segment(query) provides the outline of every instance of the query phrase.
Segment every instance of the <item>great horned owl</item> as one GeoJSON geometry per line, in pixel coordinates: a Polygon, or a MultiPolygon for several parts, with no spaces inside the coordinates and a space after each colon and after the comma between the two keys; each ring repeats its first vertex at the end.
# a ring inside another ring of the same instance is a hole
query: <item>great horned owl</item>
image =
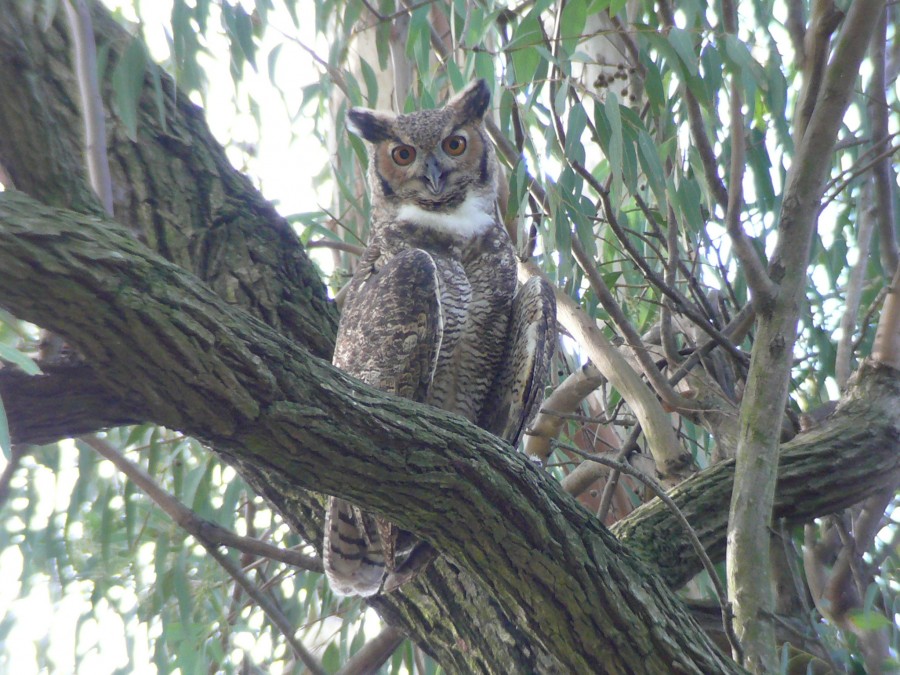
{"type": "MultiPolygon", "coordinates": [[[[349,287],[341,317],[333,363],[345,371],[382,390],[455,412],[515,445],[538,405],[555,343],[555,308],[552,289],[535,278],[516,292],[516,256],[497,209],[499,168],[482,120],[491,98],[486,83],[479,79],[439,109],[400,115],[360,108],[348,111],[348,128],[367,142],[369,153],[368,180],[372,198],[372,220],[368,244],[349,287]]],[[[342,594],[372,595],[380,590],[387,574],[393,572],[409,549],[411,535],[339,498],[329,499],[323,551],[325,569],[333,590],[342,594]]]]}

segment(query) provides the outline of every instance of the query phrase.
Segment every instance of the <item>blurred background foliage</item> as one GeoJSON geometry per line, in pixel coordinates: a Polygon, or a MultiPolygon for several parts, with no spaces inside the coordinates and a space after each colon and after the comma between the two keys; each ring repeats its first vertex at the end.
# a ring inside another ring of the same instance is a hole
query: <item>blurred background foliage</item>
{"type": "MultiPolygon", "coordinates": [[[[366,157],[362,143],[344,132],[344,112],[352,105],[404,110],[435,106],[475,77],[485,78],[493,92],[492,131],[508,180],[507,224],[522,256],[535,262],[620,347],[624,338],[577,257],[585,256],[655,360],[669,375],[708,338],[684,308],[722,332],[748,302],[748,281],[727,237],[725,190],[735,188],[728,166],[733,152],[729,87],[736,82],[744,103],[745,153],[739,221],[762,260],[772,251],[785,178],[794,153],[796,106],[807,61],[802,34],[810,13],[807,3],[760,0],[739,5],[737,31],[724,31],[721,4],[695,0],[674,4],[601,0],[443,1],[176,0],[162,3],[106,2],[135,38],[112,74],[117,114],[135,136],[137,100],[148,64],[156,60],[174,76],[182,93],[201,105],[230,156],[293,223],[335,295],[346,284],[367,234],[369,203],[362,178],[366,157]]],[[[283,635],[198,544],[81,438],[44,447],[21,449],[20,469],[8,483],[0,523],[0,565],[3,571],[0,666],[8,672],[70,672],[251,673],[301,672],[283,635]]],[[[894,164],[898,145],[898,10],[889,7],[880,89],[877,63],[867,59],[842,128],[815,237],[790,393],[789,434],[816,421],[816,411],[838,398],[847,376],[870,350],[879,308],[897,257],[878,221],[873,167],[888,163],[893,213],[900,213],[894,164]],[[875,95],[886,99],[887,136],[878,140],[875,95]]],[[[885,637],[894,658],[899,649],[896,496],[886,506],[875,540],[854,559],[865,598],[845,625],[831,620],[808,592],[801,546],[825,545],[853,525],[853,511],[779,535],[794,588],[785,597],[798,645],[838,672],[865,672],[859,641],[874,632],[885,637]]],[[[314,555],[237,475],[196,441],[157,427],[111,429],[99,439],[138,464],[166,491],[201,516],[235,532],[314,555]]],[[[321,575],[255,556],[231,553],[332,673],[380,630],[379,618],[357,599],[335,598],[321,575]]],[[[595,383],[562,418],[560,436],[564,442],[592,452],[625,452],[652,476],[656,471],[629,406],[605,379],[589,372],[595,383]]],[[[681,393],[711,386],[739,405],[753,332],[734,338],[735,356],[708,358],[699,376],[681,381],[681,393]]],[[[636,482],[603,472],[580,491],[579,499],[611,524],[650,497],[636,482]]],[[[0,317],[0,355],[5,365],[33,372],[45,346],[38,330],[5,314],[0,317]]],[[[705,424],[672,414],[672,422],[694,471],[731,454],[705,424]]],[[[564,334],[550,391],[589,368],[579,340],[564,334]]],[[[391,673],[434,673],[440,670],[426,655],[406,642],[380,670],[391,673]]],[[[581,460],[559,447],[547,459],[549,469],[563,481],[581,460]]],[[[683,591],[691,599],[711,598],[710,583],[701,576],[683,591]]],[[[48,21],[58,3],[34,3],[34,13],[48,21]]],[[[784,648],[782,670],[790,670],[792,653],[784,648]]],[[[831,565],[829,556],[805,565],[831,565]]]]}

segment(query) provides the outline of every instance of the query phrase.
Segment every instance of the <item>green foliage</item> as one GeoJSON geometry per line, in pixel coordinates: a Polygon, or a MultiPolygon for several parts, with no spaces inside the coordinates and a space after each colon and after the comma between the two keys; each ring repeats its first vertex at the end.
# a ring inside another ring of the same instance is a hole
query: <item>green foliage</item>
{"type": "MultiPolygon", "coordinates": [[[[658,333],[666,290],[678,292],[720,330],[749,300],[748,279],[725,234],[725,208],[705,175],[710,158],[722,187],[732,189],[729,90],[737,86],[744,102],[746,162],[739,222],[764,263],[772,253],[787,172],[795,153],[790,120],[800,85],[796,62],[773,17],[775,3],[758,0],[736,36],[722,31],[721,5],[680,3],[674,26],[665,26],[649,5],[580,0],[510,4],[490,0],[400,4],[394,0],[248,3],[174,0],[167,27],[168,66],[183,93],[208,97],[210,58],[227,59],[237,110],[259,124],[260,110],[277,97],[293,118],[313,117],[316,143],[328,146],[332,160],[315,181],[332,192],[331,204],[315,203],[288,218],[305,243],[361,245],[367,239],[371,204],[360,179],[368,159],[361,141],[345,133],[344,116],[349,105],[386,106],[394,94],[402,111],[435,106],[475,77],[484,77],[493,91],[492,117],[512,152],[502,153],[510,195],[506,215],[519,245],[614,340],[616,333],[572,252],[576,242],[585,250],[635,328],[663,360],[658,333]],[[317,68],[321,79],[296,91],[281,90],[263,103],[249,90],[258,69],[264,69],[272,89],[284,81],[275,74],[295,68],[317,68]],[[621,64],[601,62],[597,49],[616,24],[591,22],[605,10],[629,29],[615,45],[621,64]],[[396,91],[388,70],[404,58],[414,75],[409,91],[396,91]],[[313,22],[320,42],[289,58],[301,25],[313,22]],[[661,278],[675,268],[671,289],[649,281],[647,271],[661,278]],[[691,121],[687,96],[694,96],[702,117],[691,121]],[[742,39],[760,30],[769,45],[742,39]],[[709,140],[710,151],[697,146],[697,129],[709,140]]],[[[243,672],[243,663],[268,672],[289,671],[292,656],[280,631],[224,575],[219,565],[128,480],[109,468],[87,444],[81,441],[28,449],[0,521],[0,552],[19,550],[18,596],[26,599],[52,576],[57,596],[78,595],[84,600],[78,631],[103,618],[104,602],[121,619],[129,669],[135,666],[139,644],[130,633],[142,625],[158,672],[243,672]]],[[[869,175],[855,169],[869,161],[869,120],[861,114],[846,119],[809,270],[807,304],[795,353],[791,407],[801,413],[837,397],[835,346],[850,265],[859,257],[860,208],[869,175]]],[[[158,428],[143,426],[110,430],[103,439],[138,463],[161,487],[200,516],[231,530],[250,533],[282,546],[304,545],[236,475],[197,442],[158,428]]],[[[334,672],[376,632],[360,601],[335,599],[320,576],[258,559],[249,574],[278,601],[307,646],[316,647],[326,671],[334,672]]],[[[139,141],[138,106],[148,75],[164,120],[159,74],[149,67],[147,47],[139,32],[111,68],[115,110],[133,140],[139,141]]],[[[896,552],[879,543],[885,562],[853,622],[860,630],[887,630],[897,648],[897,597],[896,552]]],[[[855,360],[870,352],[877,312],[869,312],[888,278],[878,255],[871,255],[854,324],[855,360]]],[[[38,338],[36,329],[4,314],[0,318],[0,361],[34,375],[38,338]]],[[[585,418],[605,417],[623,440],[636,421],[619,392],[606,384],[578,410],[585,418]]],[[[705,427],[685,418],[676,423],[683,446],[701,468],[713,463],[718,440],[705,427]]],[[[843,664],[859,663],[854,638],[814,615],[823,642],[843,664]]],[[[420,672],[421,661],[407,642],[383,668],[383,673],[420,672]]],[[[339,251],[325,264],[336,292],[356,262],[352,254],[339,251]]],[[[585,356],[570,339],[558,359],[556,385],[580,366],[585,356]]],[[[676,331],[677,348],[688,355],[707,339],[702,331],[676,331]]],[[[591,450],[587,424],[571,420],[564,428],[569,441],[591,450]]],[[[738,403],[747,366],[732,362],[733,388],[716,381],[738,403]]],[[[0,403],[0,444],[8,461],[9,433],[0,403]]],[[[14,633],[14,617],[0,618],[0,645],[14,633]]],[[[867,109],[861,79],[855,102],[857,111],[867,109]]],[[[625,484],[624,495],[636,505],[643,497],[625,484]]],[[[752,333],[735,346],[749,353],[752,333]]],[[[697,584],[706,597],[712,592],[708,579],[697,584]]],[[[76,666],[89,656],[79,647],[76,666]]],[[[426,658],[424,672],[438,672],[426,658]]]]}

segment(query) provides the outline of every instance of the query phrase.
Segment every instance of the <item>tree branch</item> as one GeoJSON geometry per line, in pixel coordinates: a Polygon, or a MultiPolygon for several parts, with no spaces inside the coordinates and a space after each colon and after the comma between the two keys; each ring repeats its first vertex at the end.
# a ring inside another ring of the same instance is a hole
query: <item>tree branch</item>
{"type": "Polygon", "coordinates": [[[402,644],[406,637],[402,632],[388,625],[376,636],[370,640],[337,671],[336,675],[365,675],[376,672],[380,667],[394,652],[402,644]]]}
{"type": "Polygon", "coordinates": [[[84,437],[83,440],[99,454],[111,462],[146,494],[183,529],[194,537],[203,547],[259,606],[282,633],[296,655],[314,675],[326,675],[318,662],[295,636],[296,628],[291,625],[275,601],[261,590],[228,555],[218,549],[223,544],[256,554],[282,560],[290,558],[302,568],[322,571],[321,563],[301,554],[285,555],[295,553],[278,548],[261,541],[239,536],[211,522],[200,518],[171,495],[160,488],[143,469],[126,458],[104,440],[94,437],[84,437]]]}
{"type": "Polygon", "coordinates": [[[113,389],[142,400],[149,419],[208,441],[255,486],[267,482],[264,497],[276,490],[315,489],[350,500],[419,535],[467,571],[484,580],[494,600],[510,615],[524,617],[527,629],[541,633],[543,646],[566,668],[584,672],[597,652],[609,655],[611,669],[668,669],[675,660],[704,672],[735,672],[734,664],[719,653],[662,584],[583,509],[521,455],[511,454],[501,441],[453,414],[376,391],[306,353],[301,347],[223,302],[190,274],[158,258],[111,222],[47,208],[19,193],[0,193],[0,284],[4,289],[3,301],[16,315],[64,334],[113,389]],[[570,588],[573,601],[559,603],[559,588],[570,588]],[[547,633],[547,626],[575,626],[582,629],[547,633]],[[629,640],[621,640],[617,626],[628,626],[629,640]],[[653,622],[641,622],[633,613],[657,617],[653,622]],[[430,508],[409,508],[426,502],[430,508]]]}
{"type": "MultiPolygon", "coordinates": [[[[804,523],[853,505],[870,496],[900,484],[900,454],[897,450],[900,433],[900,371],[871,360],[865,362],[851,380],[834,414],[821,425],[799,435],[779,448],[778,481],[772,519],[784,519],[787,524],[804,523]]],[[[675,589],[690,580],[701,568],[677,524],[666,512],[664,505],[654,501],[638,508],[611,528],[620,540],[644,559],[656,561],[666,581],[675,589]]],[[[734,460],[726,460],[684,481],[671,491],[670,495],[697,530],[710,557],[717,562],[724,559],[728,513],[735,471],[734,460]]]]}
{"type": "Polygon", "coordinates": [[[252,537],[243,537],[228,529],[202,518],[160,487],[141,467],[127,459],[104,440],[93,436],[83,436],[82,440],[100,454],[111,462],[168,515],[181,528],[208,546],[227,546],[246,553],[279,561],[308,571],[323,572],[323,567],[320,560],[289,549],[284,549],[252,537]]]}
{"type": "Polygon", "coordinates": [[[887,6],[883,11],[878,23],[872,43],[873,74],[868,91],[868,112],[871,122],[874,151],[882,152],[873,168],[875,200],[878,207],[876,213],[879,234],[882,263],[887,275],[892,275],[900,264],[900,249],[897,242],[896,226],[894,218],[894,194],[895,190],[893,176],[894,170],[889,156],[883,153],[889,149],[890,139],[889,120],[890,108],[887,103],[886,92],[888,81],[886,74],[887,13],[887,6]]]}
{"type": "Polygon", "coordinates": [[[838,37],[833,56],[824,73],[816,101],[786,179],[776,247],[769,266],[769,276],[778,286],[771,303],[758,303],[758,329],[752,351],[751,366],[741,407],[740,428],[736,454],[737,468],[729,515],[729,548],[726,562],[730,598],[735,608],[735,626],[745,651],[747,665],[758,672],[777,668],[773,621],[774,608],[770,585],[769,534],[776,483],[781,421],[786,402],[799,316],[807,280],[807,270],[819,206],[838,131],[849,102],[868,43],[884,7],[884,0],[859,0],[853,3],[838,37]]]}
{"type": "MultiPolygon", "coordinates": [[[[676,438],[669,418],[650,389],[642,382],[634,370],[624,359],[602,333],[596,323],[567,295],[555,287],[558,320],[572,335],[584,350],[588,357],[626,399],[640,421],[648,442],[649,449],[657,464],[657,468],[662,476],[673,476],[682,472],[691,462],[690,454],[683,451],[676,438]]],[[[533,262],[519,264],[520,281],[543,273],[533,262]]]]}
{"type": "Polygon", "coordinates": [[[725,223],[736,256],[747,279],[747,283],[753,294],[754,302],[771,302],[776,289],[756,251],[749,240],[741,224],[741,214],[743,207],[743,183],[746,156],[745,149],[745,131],[743,122],[742,105],[738,81],[738,73],[734,73],[732,77],[730,106],[731,124],[730,122],[731,154],[729,175],[728,198],[725,223]]]}
{"type": "Polygon", "coordinates": [[[42,374],[31,376],[11,368],[0,369],[0,395],[7,412],[13,444],[38,445],[55,442],[63,438],[73,437],[107,428],[143,422],[138,406],[126,400],[99,380],[93,368],[83,363],[53,365],[41,364],[42,374]]]}
{"type": "Polygon", "coordinates": [[[85,134],[85,156],[91,185],[106,213],[112,215],[113,211],[112,183],[107,152],[104,105],[99,88],[96,46],[91,16],[85,0],[66,0],[64,4],[73,40],[75,70],[77,75],[85,134]]]}
{"type": "Polygon", "coordinates": [[[714,587],[722,614],[723,627],[735,657],[739,663],[742,659],[742,650],[731,625],[731,610],[726,597],[726,591],[712,562],[703,547],[696,532],[682,512],[660,484],[624,462],[586,453],[573,446],[560,444],[565,448],[586,460],[602,464],[619,472],[632,476],[648,487],[668,508],[682,526],[695,552],[700,559],[714,587]]]}

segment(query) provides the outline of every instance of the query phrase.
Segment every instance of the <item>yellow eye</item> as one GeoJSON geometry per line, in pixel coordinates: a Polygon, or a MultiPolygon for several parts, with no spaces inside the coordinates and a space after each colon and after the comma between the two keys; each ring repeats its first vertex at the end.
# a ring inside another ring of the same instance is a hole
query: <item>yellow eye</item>
{"type": "Polygon", "coordinates": [[[416,159],[416,150],[412,146],[406,145],[399,145],[392,150],[391,155],[394,162],[400,166],[408,166],[416,159]]]}
{"type": "Polygon", "coordinates": [[[446,154],[456,157],[462,155],[466,149],[466,138],[460,135],[455,135],[447,138],[442,142],[442,148],[446,154]]]}

